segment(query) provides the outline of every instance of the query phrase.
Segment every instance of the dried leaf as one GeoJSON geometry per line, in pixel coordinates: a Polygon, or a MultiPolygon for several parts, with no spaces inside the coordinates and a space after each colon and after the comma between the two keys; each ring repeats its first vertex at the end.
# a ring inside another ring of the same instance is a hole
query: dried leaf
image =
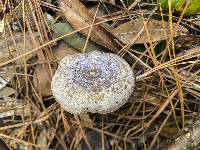
{"type": "MultiPolygon", "coordinates": [[[[96,130],[87,129],[86,131],[85,129],[85,134],[92,150],[99,150],[103,149],[105,150],[109,150],[111,149],[110,142],[110,141],[106,135],[101,133],[102,132],[94,131],[96,130]],[[103,142],[99,142],[103,140],[104,140],[103,142]]],[[[80,143],[80,147],[79,150],[88,150],[88,144],[86,144],[86,142],[83,138],[80,143]]]]}
{"type": "MultiPolygon", "coordinates": [[[[107,15],[107,11],[104,6],[100,4],[99,8],[97,12],[96,16],[99,17],[107,15]]],[[[95,15],[96,11],[98,7],[98,5],[96,5],[92,7],[89,9],[89,12],[93,15],[95,15]]],[[[110,12],[110,11],[109,10],[109,12],[110,12]]]]}
{"type": "MultiPolygon", "coordinates": [[[[113,34],[121,41],[125,44],[131,43],[131,42],[137,35],[143,27],[144,24],[142,19],[138,19],[133,22],[130,21],[119,26],[113,30],[112,31],[113,34]]],[[[165,39],[165,34],[166,32],[168,39],[170,36],[170,32],[169,23],[152,19],[150,19],[147,24],[148,31],[150,35],[151,41],[152,42],[160,41],[165,39]],[[165,28],[162,27],[165,26],[165,28]]],[[[147,34],[144,30],[139,37],[135,42],[135,44],[149,43],[147,34]]],[[[182,31],[181,26],[178,31],[182,31]]],[[[172,25],[175,27],[175,24],[172,25]]],[[[185,30],[182,32],[186,32],[185,30]]],[[[177,36],[176,34],[175,36],[177,36]]]]}
{"type": "Polygon", "coordinates": [[[20,18],[23,16],[23,10],[24,12],[23,8],[23,4],[24,6],[25,12],[28,13],[27,15],[31,13],[32,11],[28,2],[29,1],[25,1],[24,4],[22,2],[18,4],[15,8],[8,13],[6,15],[6,21],[9,23],[13,21],[13,18],[17,18],[15,17],[20,18]]]}
{"type": "Polygon", "coordinates": [[[154,94],[149,93],[145,95],[142,99],[146,102],[154,105],[159,106],[161,105],[161,100],[154,95],[154,94]]]}
{"type": "Polygon", "coordinates": [[[7,82],[7,81],[0,76],[0,90],[6,86],[7,82]]]}
{"type": "MultiPolygon", "coordinates": [[[[55,131],[56,129],[51,125],[47,123],[43,122],[44,123],[35,124],[36,126],[36,131],[38,134],[36,137],[36,144],[40,146],[41,147],[43,148],[41,149],[47,150],[53,139],[55,135],[55,131]]],[[[37,150],[39,150],[38,148],[37,150]]]]}
{"type": "Polygon", "coordinates": [[[60,60],[65,57],[65,56],[74,54],[80,52],[74,49],[69,47],[69,45],[64,42],[61,42],[59,43],[57,48],[54,48],[52,49],[54,54],[58,61],[59,60],[60,60]]]}
{"type": "Polygon", "coordinates": [[[93,126],[93,122],[89,116],[89,114],[80,114],[79,117],[82,128],[88,127],[92,127],[93,126]]]}
{"type": "Polygon", "coordinates": [[[195,47],[200,46],[200,41],[199,43],[200,39],[200,36],[198,35],[181,35],[183,36],[179,36],[175,41],[175,47],[177,52],[177,50],[184,51],[191,49],[195,47]]]}
{"type": "MultiPolygon", "coordinates": [[[[51,88],[51,80],[47,72],[42,65],[37,65],[35,68],[34,76],[35,76],[34,80],[33,80],[35,87],[39,88],[37,89],[42,93],[40,93],[42,97],[46,97],[52,95],[51,88]]],[[[56,60],[60,60],[64,57],[68,55],[69,55],[79,52],[71,48],[69,48],[69,47],[66,43],[62,42],[61,42],[57,48],[54,48],[52,49],[56,58],[58,59],[56,60]]]]}
{"type": "MultiPolygon", "coordinates": [[[[24,34],[22,33],[18,32],[13,35],[14,41],[11,36],[3,37],[0,38],[0,63],[3,63],[17,56],[19,56],[27,52],[28,51],[32,50],[34,47],[33,40],[29,34],[27,33],[25,34],[26,36],[26,40],[25,49],[24,46],[24,34]]],[[[23,62],[21,60],[17,60],[16,63],[19,64],[23,62]]],[[[30,55],[26,57],[27,60],[31,58],[32,56],[30,55]]],[[[35,36],[39,35],[37,34],[39,33],[35,33],[35,36]]]]}
{"type": "Polygon", "coordinates": [[[39,133],[39,134],[36,139],[36,143],[40,146],[46,148],[48,147],[48,135],[47,130],[50,128],[42,127],[41,128],[41,129],[39,133]]]}
{"type": "Polygon", "coordinates": [[[14,94],[15,92],[15,90],[13,88],[9,87],[5,86],[7,87],[2,88],[0,91],[0,97],[8,97],[14,94]]]}
{"type": "Polygon", "coordinates": [[[170,146],[169,144],[168,150],[182,150],[193,149],[195,150],[196,148],[200,143],[200,120],[198,120],[193,123],[188,126],[190,127],[185,128],[184,132],[182,133],[180,137],[176,138],[172,144],[170,146]]]}
{"type": "MultiPolygon", "coordinates": [[[[4,98],[0,99],[0,117],[3,118],[17,116],[25,116],[23,117],[29,116],[29,107],[24,107],[27,106],[28,102],[24,100],[22,104],[22,100],[20,100],[15,98],[7,97],[2,97],[4,98]]],[[[7,121],[5,120],[4,120],[5,122],[7,121]]]]}
{"type": "Polygon", "coordinates": [[[0,90],[8,84],[8,82],[12,81],[11,80],[14,76],[15,69],[14,68],[4,67],[6,68],[1,68],[0,71],[0,90]]]}
{"type": "Polygon", "coordinates": [[[34,80],[33,80],[35,87],[37,87],[40,92],[41,92],[40,94],[44,97],[52,95],[51,90],[51,80],[47,72],[43,67],[42,65],[37,65],[35,68],[34,76],[35,76],[34,80]]]}
{"type": "Polygon", "coordinates": [[[173,127],[163,127],[163,128],[160,133],[161,136],[168,138],[172,138],[176,135],[177,135],[179,130],[177,129],[179,128],[173,127]]]}
{"type": "MultiPolygon", "coordinates": [[[[0,38],[0,63],[3,63],[11,59],[12,58],[22,55],[28,51],[33,49],[33,42],[30,35],[29,36],[27,32],[25,35],[26,36],[25,49],[24,46],[24,34],[18,32],[13,35],[13,40],[11,36],[6,36],[0,38]]],[[[13,74],[15,71],[15,69],[13,68],[9,68],[8,66],[4,68],[1,68],[0,71],[0,89],[4,87],[14,76],[13,74]]],[[[17,64],[21,64],[22,62],[22,60],[17,60],[16,62],[17,64]]],[[[30,59],[33,56],[31,55],[30,55],[26,57],[26,60],[30,59]]],[[[39,33],[35,33],[36,37],[38,34],[39,33]]]]}
{"type": "Polygon", "coordinates": [[[0,22],[0,32],[1,34],[4,30],[4,17],[0,22]]]}
{"type": "MultiPolygon", "coordinates": [[[[79,29],[92,25],[93,20],[94,16],[88,12],[88,11],[80,1],[76,0],[60,0],[59,3],[59,5],[63,14],[69,23],[72,25],[74,29],[79,29]]],[[[97,25],[92,27],[92,31],[90,35],[90,39],[95,42],[115,52],[116,53],[118,52],[120,48],[119,46],[114,40],[113,36],[106,30],[100,25],[97,25]]],[[[86,29],[80,31],[83,35],[87,36],[90,30],[90,27],[86,29]]]]}

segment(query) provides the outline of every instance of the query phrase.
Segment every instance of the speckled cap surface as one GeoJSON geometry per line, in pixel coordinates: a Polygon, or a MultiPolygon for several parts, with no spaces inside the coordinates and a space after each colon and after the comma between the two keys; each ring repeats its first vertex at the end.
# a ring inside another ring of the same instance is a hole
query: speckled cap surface
{"type": "Polygon", "coordinates": [[[132,92],[135,85],[135,78],[132,69],[126,61],[120,57],[114,54],[108,53],[104,53],[95,51],[90,53],[79,53],[67,56],[62,59],[55,74],[52,79],[51,86],[53,95],[62,108],[72,114],[77,114],[89,112],[94,113],[99,113],[103,114],[115,111],[124,104],[126,103],[132,92]]]}

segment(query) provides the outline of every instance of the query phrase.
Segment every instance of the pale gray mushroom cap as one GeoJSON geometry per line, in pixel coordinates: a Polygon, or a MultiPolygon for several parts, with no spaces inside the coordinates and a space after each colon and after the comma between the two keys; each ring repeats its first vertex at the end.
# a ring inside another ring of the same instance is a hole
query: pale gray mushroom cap
{"type": "Polygon", "coordinates": [[[62,108],[67,111],[74,114],[84,113],[88,112],[95,113],[99,113],[103,114],[115,111],[124,104],[126,103],[132,92],[135,85],[135,78],[132,69],[126,61],[120,57],[114,54],[108,53],[103,53],[95,51],[90,53],[80,53],[67,56],[62,59],[54,76],[53,75],[51,86],[53,95],[62,108]]]}

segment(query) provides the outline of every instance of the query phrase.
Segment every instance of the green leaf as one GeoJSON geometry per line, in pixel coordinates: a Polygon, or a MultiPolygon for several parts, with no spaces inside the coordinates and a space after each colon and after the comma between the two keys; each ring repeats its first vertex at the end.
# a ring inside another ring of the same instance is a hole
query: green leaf
{"type": "Polygon", "coordinates": [[[200,12],[200,1],[198,0],[192,0],[190,5],[187,10],[186,13],[188,16],[193,15],[199,12],[200,12]]]}
{"type": "MultiPolygon", "coordinates": [[[[76,33],[72,34],[62,39],[66,42],[71,46],[76,49],[82,52],[83,49],[86,42],[86,37],[83,35],[79,33],[76,33]]],[[[50,28],[56,33],[60,36],[65,35],[65,34],[73,32],[74,30],[69,23],[57,23],[50,25],[50,28]]],[[[92,51],[97,50],[101,51],[103,49],[100,46],[93,42],[89,40],[87,44],[86,52],[88,52],[92,51]]]]}
{"type": "MultiPolygon", "coordinates": [[[[159,0],[159,4],[163,10],[164,11],[168,11],[169,9],[168,0],[159,0]]],[[[174,8],[177,0],[172,0],[171,2],[172,10],[174,8]]]]}
{"type": "MultiPolygon", "coordinates": [[[[190,16],[198,13],[199,11],[200,13],[200,1],[198,0],[190,0],[190,3],[184,15],[186,16],[190,16]]],[[[181,14],[183,12],[184,8],[186,5],[188,1],[182,0],[171,0],[172,10],[173,11],[179,14],[181,14]]],[[[159,0],[159,5],[162,7],[163,11],[168,11],[169,9],[168,0],[159,0]]]]}

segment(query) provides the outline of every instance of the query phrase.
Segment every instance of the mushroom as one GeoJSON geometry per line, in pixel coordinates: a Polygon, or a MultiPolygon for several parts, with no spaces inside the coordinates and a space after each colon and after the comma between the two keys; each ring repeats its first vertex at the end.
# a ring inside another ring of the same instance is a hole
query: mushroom
{"type": "Polygon", "coordinates": [[[67,56],[62,59],[52,79],[51,85],[52,93],[56,100],[61,106],[65,110],[70,113],[75,114],[85,113],[89,112],[94,113],[99,113],[103,114],[115,111],[120,107],[125,104],[132,93],[135,85],[135,78],[132,69],[126,61],[122,58],[115,54],[98,52],[99,51],[94,51],[89,53],[79,53],[67,56]]]}

